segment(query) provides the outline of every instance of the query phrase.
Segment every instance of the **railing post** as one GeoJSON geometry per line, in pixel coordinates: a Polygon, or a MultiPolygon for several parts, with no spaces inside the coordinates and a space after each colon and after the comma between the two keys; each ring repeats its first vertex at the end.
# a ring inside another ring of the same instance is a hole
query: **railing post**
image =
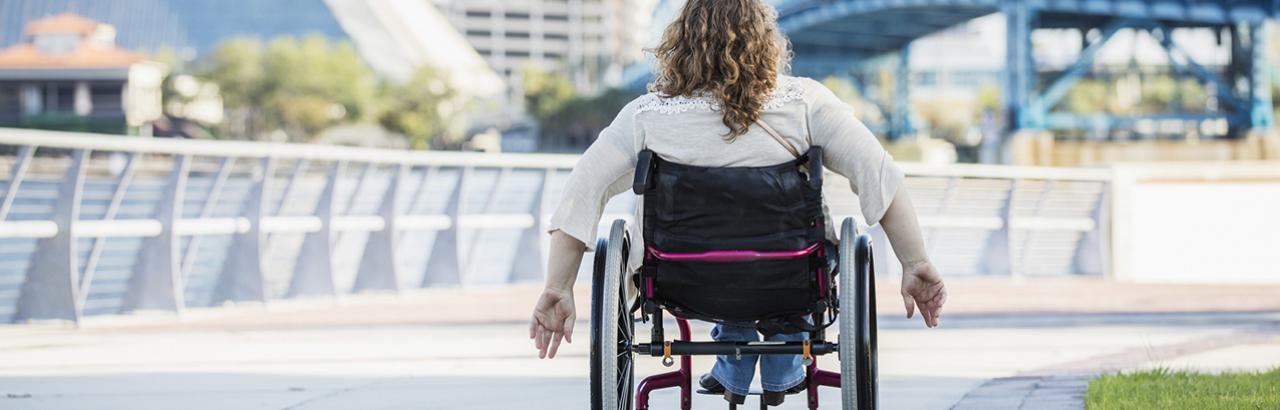
{"type": "Polygon", "coordinates": [[[404,211],[408,214],[413,214],[418,211],[420,205],[426,194],[430,180],[438,174],[438,167],[432,166],[424,170],[421,180],[419,182],[413,195],[408,198],[408,203],[404,211]]]}
{"type": "Polygon", "coordinates": [[[403,190],[402,185],[409,171],[410,166],[403,164],[396,166],[395,173],[384,194],[378,213],[384,221],[384,228],[380,231],[370,232],[366,244],[358,270],[353,291],[357,292],[369,290],[399,290],[399,265],[397,261],[399,231],[398,218],[404,212],[400,207],[403,190]]]}
{"type": "Polygon", "coordinates": [[[546,198],[550,182],[555,172],[554,167],[544,170],[541,183],[535,192],[530,211],[534,219],[534,223],[522,233],[512,265],[508,282],[541,281],[544,276],[543,272],[542,239],[546,234],[546,225],[543,217],[546,205],[546,198]]]}
{"type": "MultiPolygon", "coordinates": [[[[480,215],[490,215],[494,214],[497,207],[499,194],[507,185],[512,173],[515,172],[510,168],[503,167],[500,171],[493,185],[488,191],[484,206],[481,210],[480,215]]],[[[461,265],[464,269],[460,271],[465,275],[472,274],[475,266],[474,261],[478,260],[477,255],[482,253],[481,244],[485,230],[473,228],[470,240],[470,244],[466,256],[461,265]]]]}
{"type": "Polygon", "coordinates": [[[465,185],[472,171],[470,167],[465,167],[460,170],[458,182],[450,197],[444,213],[450,220],[450,226],[446,229],[438,231],[434,240],[423,278],[422,287],[439,286],[455,286],[461,284],[462,265],[460,259],[459,221],[461,204],[465,185]]]}
{"type": "Polygon", "coordinates": [[[6,219],[17,196],[18,192],[32,161],[33,155],[37,148],[35,146],[25,145],[20,148],[15,161],[11,169],[10,178],[8,182],[2,203],[0,203],[0,222],[6,219]]]}
{"type": "Polygon", "coordinates": [[[286,297],[321,295],[333,296],[337,295],[333,272],[333,252],[335,235],[332,222],[337,211],[335,197],[335,192],[346,167],[346,161],[337,161],[331,164],[326,178],[327,182],[318,200],[315,212],[321,223],[319,231],[307,233],[301,247],[286,297]]]}
{"type": "MultiPolygon", "coordinates": [[[[959,182],[962,177],[956,176],[948,178],[946,188],[945,188],[937,210],[937,215],[941,217],[945,217],[953,203],[957,194],[959,182]]],[[[924,230],[924,238],[926,246],[930,244],[936,244],[935,240],[937,235],[938,228],[931,227],[924,230]]]]}
{"type": "Polygon", "coordinates": [[[283,189],[279,202],[275,207],[275,211],[264,215],[274,215],[278,216],[283,214],[285,207],[288,203],[290,198],[298,188],[299,183],[309,166],[310,162],[305,159],[299,159],[295,162],[290,174],[290,176],[283,189]]]}
{"type": "Polygon", "coordinates": [[[157,207],[157,219],[161,225],[161,233],[154,237],[144,239],[127,288],[120,310],[126,312],[137,310],[169,310],[180,313],[184,306],[184,288],[181,273],[181,243],[174,229],[175,223],[181,216],[191,160],[190,155],[179,155],[174,158],[174,163],[168,179],[165,195],[157,207]]]}
{"type": "Polygon", "coordinates": [[[1091,213],[1094,224],[1094,228],[1088,232],[1084,232],[1077,244],[1072,261],[1072,273],[1084,275],[1103,275],[1105,268],[1105,236],[1109,229],[1108,224],[1108,183],[1103,183],[1091,213]]]}
{"type": "MultiPolygon", "coordinates": [[[[1023,274],[1031,259],[1032,252],[1037,245],[1038,234],[1039,230],[1037,227],[1032,229],[1026,229],[1021,246],[1017,267],[1015,271],[1017,275],[1023,274]]],[[[1046,178],[1031,214],[1032,217],[1039,217],[1042,213],[1046,203],[1047,203],[1052,191],[1055,187],[1055,180],[1046,178]]]]}
{"type": "Polygon", "coordinates": [[[376,164],[371,163],[367,163],[362,168],[356,184],[353,188],[344,205],[340,208],[335,208],[335,213],[339,215],[350,215],[358,200],[361,192],[368,186],[376,172],[376,164]]]}
{"type": "Polygon", "coordinates": [[[14,323],[36,319],[64,319],[79,323],[81,312],[79,300],[79,276],[77,240],[74,233],[75,225],[78,219],[89,150],[79,149],[74,152],[63,180],[50,219],[59,227],[55,236],[40,240],[28,266],[13,317],[14,323]]]}
{"type": "MultiPolygon", "coordinates": [[[[224,187],[230,175],[231,170],[237,157],[225,157],[221,161],[216,175],[199,213],[198,218],[203,220],[211,217],[217,205],[224,187]]],[[[188,242],[186,250],[183,256],[180,274],[184,280],[190,273],[199,252],[203,235],[193,235],[188,242]]]]}
{"type": "Polygon", "coordinates": [[[262,265],[266,234],[262,229],[262,222],[268,205],[266,194],[269,190],[274,178],[275,162],[272,158],[262,158],[255,177],[254,186],[246,196],[241,215],[249,220],[249,229],[245,232],[235,234],[228,249],[226,258],[211,299],[212,306],[227,301],[237,302],[246,301],[267,302],[262,265]]]}
{"type": "Polygon", "coordinates": [[[1010,183],[1008,194],[999,212],[1002,223],[1001,228],[991,233],[987,241],[985,256],[981,258],[983,265],[980,271],[985,274],[992,275],[1004,274],[1017,276],[1013,267],[1012,254],[1010,248],[1012,239],[1011,234],[1012,230],[1010,224],[1013,214],[1013,207],[1020,183],[1019,179],[1012,179],[1010,183]]]}
{"type": "MultiPolygon", "coordinates": [[[[102,218],[104,220],[114,220],[131,183],[142,154],[131,153],[126,156],[126,164],[117,179],[113,194],[107,209],[102,218]]],[[[84,306],[87,302],[88,297],[92,291],[92,284],[96,273],[97,265],[105,245],[105,238],[97,237],[92,240],[91,248],[87,259],[83,266],[79,280],[80,297],[80,305],[84,306]]]]}

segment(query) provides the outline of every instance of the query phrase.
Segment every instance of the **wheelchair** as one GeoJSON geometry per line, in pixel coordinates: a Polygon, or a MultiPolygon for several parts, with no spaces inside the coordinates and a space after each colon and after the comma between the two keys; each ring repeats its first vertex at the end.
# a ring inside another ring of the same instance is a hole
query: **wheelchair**
{"type": "Polygon", "coordinates": [[[693,379],[691,357],[706,355],[802,355],[807,375],[805,393],[809,409],[819,408],[819,386],[840,388],[842,410],[876,410],[878,397],[875,296],[871,237],[858,231],[854,218],[843,220],[837,245],[826,240],[821,195],[822,180],[821,147],[814,147],[795,161],[768,167],[699,168],[666,161],[647,149],[640,154],[632,191],[642,196],[644,250],[639,269],[628,269],[631,241],[625,220],[613,221],[608,237],[597,240],[592,279],[590,369],[592,410],[649,410],[651,391],[679,387],[680,410],[692,408],[693,379]],[[688,320],[754,322],[761,332],[786,333],[807,332],[803,342],[692,342],[688,320]],[[641,356],[659,357],[668,368],[680,357],[678,369],[635,382],[634,359],[641,356]],[[840,364],[839,373],[818,369],[816,357],[836,353],[840,364]],[[679,329],[679,339],[667,340],[663,329],[663,314],[672,314],[679,329]],[[650,323],[650,341],[644,342],[635,333],[635,323],[650,323]],[[838,341],[827,340],[826,327],[838,325],[838,341]]]}

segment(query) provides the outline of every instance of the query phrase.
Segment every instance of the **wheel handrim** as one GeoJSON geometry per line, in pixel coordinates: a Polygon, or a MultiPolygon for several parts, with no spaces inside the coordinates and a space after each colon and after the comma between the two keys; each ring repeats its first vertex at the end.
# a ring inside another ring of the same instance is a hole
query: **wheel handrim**
{"type": "Polygon", "coordinates": [[[592,410],[630,410],[634,408],[634,374],[631,344],[634,339],[634,322],[626,302],[626,255],[628,248],[625,225],[622,221],[616,221],[607,240],[601,239],[597,245],[596,265],[593,276],[592,349],[592,410]]]}
{"type": "MultiPolygon", "coordinates": [[[[626,307],[625,287],[619,285],[618,300],[618,313],[617,317],[618,329],[616,352],[618,375],[617,374],[618,409],[631,410],[634,402],[633,397],[633,358],[631,350],[634,330],[634,322],[630,316],[630,311],[626,307]]],[[[623,272],[619,272],[620,277],[623,272]]]]}

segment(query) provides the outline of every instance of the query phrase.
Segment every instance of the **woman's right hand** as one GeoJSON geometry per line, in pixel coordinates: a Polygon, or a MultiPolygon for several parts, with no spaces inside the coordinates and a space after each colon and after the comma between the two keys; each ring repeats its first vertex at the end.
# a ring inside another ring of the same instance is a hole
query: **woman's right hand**
{"type": "Polygon", "coordinates": [[[927,260],[914,263],[904,264],[901,291],[907,313],[908,318],[913,317],[915,309],[918,305],[921,314],[927,326],[932,328],[937,326],[941,308],[945,304],[947,296],[946,288],[935,267],[927,260]]]}
{"type": "Polygon", "coordinates": [[[541,295],[534,308],[530,324],[529,337],[535,341],[535,346],[539,351],[539,358],[554,358],[556,354],[562,338],[570,343],[576,316],[572,289],[558,289],[546,287],[541,295]]]}

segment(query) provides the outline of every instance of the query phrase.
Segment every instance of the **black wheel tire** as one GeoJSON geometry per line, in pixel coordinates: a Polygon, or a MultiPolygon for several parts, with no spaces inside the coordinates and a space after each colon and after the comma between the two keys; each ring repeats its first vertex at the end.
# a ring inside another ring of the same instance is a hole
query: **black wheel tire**
{"type": "Polygon", "coordinates": [[[842,409],[847,410],[874,410],[878,408],[877,336],[875,297],[874,267],[872,259],[872,242],[869,235],[857,233],[856,222],[851,218],[846,218],[842,225],[838,267],[840,316],[839,357],[841,364],[841,379],[842,409]]]}
{"type": "Polygon", "coordinates": [[[608,240],[602,237],[597,243],[593,269],[591,308],[591,349],[590,354],[591,388],[591,410],[630,410],[634,408],[634,379],[633,356],[630,348],[634,333],[634,321],[628,308],[625,282],[626,276],[626,253],[629,245],[624,220],[614,221],[608,240]]]}

